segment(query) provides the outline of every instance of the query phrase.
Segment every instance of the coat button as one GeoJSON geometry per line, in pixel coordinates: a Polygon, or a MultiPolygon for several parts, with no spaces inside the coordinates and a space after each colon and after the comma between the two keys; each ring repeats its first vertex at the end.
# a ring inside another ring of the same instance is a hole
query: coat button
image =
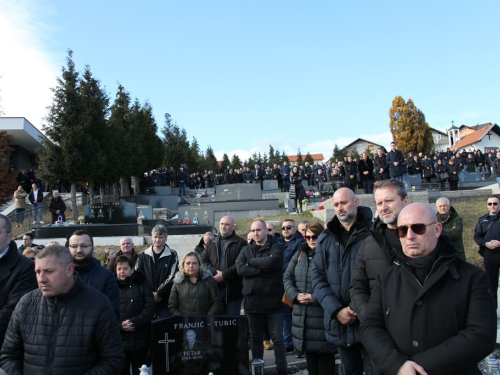
{"type": "Polygon", "coordinates": [[[414,340],[412,343],[414,347],[418,347],[419,345],[418,341],[414,340]]]}
{"type": "Polygon", "coordinates": [[[422,301],[420,300],[419,299],[416,303],[417,306],[421,306],[422,305],[422,301]]]}

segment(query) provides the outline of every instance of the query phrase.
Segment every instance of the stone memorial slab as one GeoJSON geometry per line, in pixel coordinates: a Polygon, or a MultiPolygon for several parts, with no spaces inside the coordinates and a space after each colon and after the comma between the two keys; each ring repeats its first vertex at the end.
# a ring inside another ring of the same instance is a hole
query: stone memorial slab
{"type": "Polygon", "coordinates": [[[422,183],[422,177],[420,174],[417,174],[413,175],[406,175],[405,181],[406,180],[410,187],[412,186],[419,185],[422,183]]]}
{"type": "Polygon", "coordinates": [[[196,206],[185,206],[179,208],[178,218],[185,223],[193,224],[200,225],[198,224],[209,225],[214,225],[214,211],[212,207],[196,206]]]}
{"type": "Polygon", "coordinates": [[[85,206],[85,223],[89,224],[116,224],[137,223],[137,217],[136,204],[127,202],[120,201],[120,202],[107,203],[88,205],[85,206]]]}
{"type": "Polygon", "coordinates": [[[262,192],[259,184],[238,184],[218,185],[215,197],[217,201],[228,201],[251,200],[258,200],[262,199],[262,192]]]}
{"type": "MultiPolygon", "coordinates": [[[[172,195],[172,188],[169,186],[156,186],[154,187],[155,191],[156,191],[154,195],[172,195]]],[[[152,193],[151,195],[153,195],[152,193]]]]}
{"type": "Polygon", "coordinates": [[[158,196],[149,196],[149,205],[150,205],[154,208],[168,208],[166,209],[177,211],[178,207],[178,197],[173,195],[169,196],[162,196],[156,195],[158,196]]]}
{"type": "Polygon", "coordinates": [[[263,191],[272,190],[278,190],[278,181],[274,180],[266,180],[264,181],[263,182],[263,191]]]}
{"type": "Polygon", "coordinates": [[[177,316],[153,321],[151,325],[151,338],[152,366],[154,374],[169,374],[176,375],[207,374],[211,372],[218,375],[250,375],[247,326],[247,319],[243,316],[234,317],[224,316],[177,316]]]}
{"type": "Polygon", "coordinates": [[[148,205],[149,203],[149,197],[147,196],[141,195],[139,196],[126,196],[128,197],[123,196],[118,199],[121,201],[126,202],[135,203],[139,205],[148,205]]]}
{"type": "Polygon", "coordinates": [[[477,172],[467,172],[462,170],[462,171],[459,172],[459,182],[472,182],[481,181],[482,179],[481,173],[477,172]]]}
{"type": "Polygon", "coordinates": [[[152,206],[148,205],[136,205],[137,217],[138,218],[142,216],[142,219],[152,219],[154,218],[153,214],[153,210],[152,206]]]}
{"type": "Polygon", "coordinates": [[[302,180],[302,184],[306,189],[307,190],[308,190],[307,188],[309,187],[309,182],[305,180],[302,180]]]}

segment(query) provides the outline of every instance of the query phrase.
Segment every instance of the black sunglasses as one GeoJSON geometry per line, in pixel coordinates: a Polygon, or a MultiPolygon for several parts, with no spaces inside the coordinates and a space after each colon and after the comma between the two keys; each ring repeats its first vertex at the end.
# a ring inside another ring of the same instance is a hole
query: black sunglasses
{"type": "Polygon", "coordinates": [[[289,230],[295,226],[288,225],[286,226],[284,226],[280,229],[284,230],[287,229],[285,230],[289,230]]]}
{"type": "Polygon", "coordinates": [[[398,226],[397,229],[397,233],[400,238],[403,238],[407,236],[408,230],[410,227],[412,231],[413,232],[418,235],[424,235],[426,231],[426,227],[438,223],[436,222],[432,222],[434,223],[426,224],[420,223],[409,225],[411,226],[398,226]]]}
{"type": "Polygon", "coordinates": [[[306,234],[305,239],[309,241],[312,240],[314,241],[318,239],[318,236],[317,235],[309,236],[308,237],[306,234]]]}
{"type": "Polygon", "coordinates": [[[491,205],[497,206],[498,204],[498,202],[488,202],[487,205],[489,206],[493,206],[491,205]]]}

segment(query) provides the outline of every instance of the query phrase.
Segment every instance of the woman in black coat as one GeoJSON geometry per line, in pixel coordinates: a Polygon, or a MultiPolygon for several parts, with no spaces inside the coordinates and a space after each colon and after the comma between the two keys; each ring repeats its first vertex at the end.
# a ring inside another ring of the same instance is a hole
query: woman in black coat
{"type": "Polygon", "coordinates": [[[294,203],[296,212],[302,212],[302,200],[305,196],[305,190],[302,185],[303,178],[301,172],[297,166],[293,166],[290,173],[290,185],[289,198],[294,199],[294,203]],[[298,207],[297,202],[299,205],[298,207]]]}
{"type": "Polygon", "coordinates": [[[305,352],[308,372],[311,375],[331,375],[336,374],[335,361],[336,346],[328,342],[325,335],[323,319],[324,319],[324,311],[314,292],[311,275],[313,262],[318,238],[324,229],[320,223],[312,223],[307,226],[305,235],[306,241],[292,258],[284,275],[285,294],[293,302],[292,325],[292,336],[295,349],[300,352],[305,352]]]}
{"type": "Polygon", "coordinates": [[[150,322],[153,318],[155,309],[155,302],[153,296],[152,290],[141,271],[134,271],[134,259],[123,255],[116,257],[116,274],[120,295],[120,330],[126,358],[124,366],[121,375],[130,375],[130,366],[132,369],[132,374],[139,375],[139,368],[146,363],[148,350],[150,346],[150,322]]]}
{"type": "Polygon", "coordinates": [[[446,167],[443,163],[441,159],[438,159],[437,162],[435,169],[436,179],[436,181],[440,183],[440,190],[443,191],[445,190],[445,184],[448,179],[447,178],[443,178],[443,173],[447,172],[446,171],[446,167]]]}
{"type": "Polygon", "coordinates": [[[452,158],[451,158],[447,167],[446,165],[446,171],[447,171],[449,175],[448,179],[450,186],[450,190],[458,190],[458,185],[459,177],[458,175],[460,171],[460,166],[456,164],[456,159],[452,158]]]}
{"type": "Polygon", "coordinates": [[[466,171],[470,173],[475,172],[476,170],[476,162],[473,154],[471,153],[469,153],[465,163],[466,165],[466,171]]]}
{"type": "Polygon", "coordinates": [[[358,164],[358,170],[365,194],[373,194],[373,189],[374,173],[373,175],[374,166],[372,161],[366,152],[362,152],[362,157],[358,164]]]}

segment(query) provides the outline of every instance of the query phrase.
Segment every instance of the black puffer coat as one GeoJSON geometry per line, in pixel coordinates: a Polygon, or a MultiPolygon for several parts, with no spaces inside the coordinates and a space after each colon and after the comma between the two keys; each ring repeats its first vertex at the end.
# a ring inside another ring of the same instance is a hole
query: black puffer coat
{"type": "Polygon", "coordinates": [[[126,320],[130,320],[134,325],[135,331],[120,331],[124,349],[127,351],[150,347],[150,322],[153,318],[155,310],[155,303],[151,288],[140,271],[135,271],[132,276],[128,277],[123,281],[117,280],[120,293],[120,323],[126,320]]]}
{"type": "Polygon", "coordinates": [[[245,312],[250,313],[272,313],[281,312],[283,308],[282,298],[284,293],[282,263],[283,265],[283,247],[276,239],[268,234],[267,241],[263,246],[259,247],[253,242],[242,249],[236,261],[237,269],[239,275],[244,277],[243,282],[243,291],[245,312]]]}
{"type": "Polygon", "coordinates": [[[75,275],[75,283],[68,293],[49,298],[44,297],[39,289],[26,294],[19,302],[12,316],[0,355],[0,367],[10,375],[24,374],[33,375],[42,374],[65,375],[91,374],[98,375],[120,374],[125,358],[117,322],[109,298],[86,285],[75,275]]]}
{"type": "Polygon", "coordinates": [[[349,306],[353,309],[349,292],[349,288],[353,266],[360,247],[364,240],[369,234],[369,230],[372,226],[372,212],[370,208],[359,206],[353,232],[345,247],[340,242],[338,233],[342,230],[339,219],[335,216],[327,225],[327,229],[325,229],[318,239],[317,252],[313,260],[312,277],[314,290],[317,297],[325,311],[324,318],[324,324],[327,340],[339,346],[349,347],[359,342],[358,332],[359,322],[345,326],[336,318],[336,314],[344,307],[349,306]]]}
{"type": "Polygon", "coordinates": [[[178,272],[175,277],[168,304],[169,312],[171,316],[180,315],[217,315],[223,313],[223,306],[218,289],[217,284],[213,279],[209,271],[203,270],[196,283],[192,283],[189,278],[182,272],[178,272]]]}
{"type": "Polygon", "coordinates": [[[292,199],[303,199],[305,196],[305,189],[303,189],[302,182],[303,178],[300,172],[296,174],[292,175],[293,172],[291,172],[290,177],[290,183],[289,198],[292,199]]]}
{"type": "Polygon", "coordinates": [[[308,243],[303,243],[300,250],[292,258],[284,275],[284,283],[285,291],[289,299],[294,302],[292,317],[292,332],[293,344],[296,350],[301,351],[320,353],[334,353],[337,351],[336,346],[326,340],[324,324],[323,325],[324,312],[314,292],[312,285],[311,273],[313,264],[312,260],[316,252],[309,248],[308,243]],[[307,304],[300,304],[296,299],[299,293],[307,293],[312,295],[313,303],[307,304]]]}

